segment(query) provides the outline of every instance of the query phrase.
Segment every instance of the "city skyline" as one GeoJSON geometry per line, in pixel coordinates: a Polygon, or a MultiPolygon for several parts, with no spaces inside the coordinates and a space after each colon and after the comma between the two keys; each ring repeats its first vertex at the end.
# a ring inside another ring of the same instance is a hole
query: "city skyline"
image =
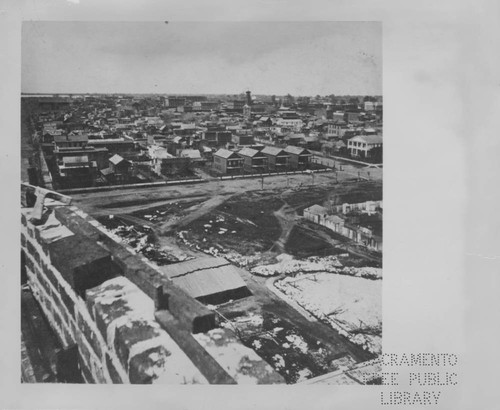
{"type": "Polygon", "coordinates": [[[375,22],[258,23],[254,22],[194,23],[151,22],[143,23],[61,22],[23,22],[22,42],[22,93],[35,93],[196,94],[238,94],[250,89],[254,95],[382,95],[381,23],[375,22]]]}

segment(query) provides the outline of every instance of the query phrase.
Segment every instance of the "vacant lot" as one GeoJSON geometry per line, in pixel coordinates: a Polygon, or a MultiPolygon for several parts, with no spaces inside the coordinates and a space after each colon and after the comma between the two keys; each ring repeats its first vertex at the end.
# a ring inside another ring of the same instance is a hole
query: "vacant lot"
{"type": "MultiPolygon", "coordinates": [[[[195,192],[189,192],[182,196],[182,188],[177,187],[179,196],[175,199],[171,194],[156,192],[152,198],[145,198],[146,193],[132,198],[125,195],[116,203],[105,202],[100,209],[109,209],[119,204],[125,206],[124,218],[131,222],[146,224],[152,228],[157,244],[173,246],[177,240],[179,245],[188,245],[194,250],[235,256],[232,260],[246,266],[258,264],[263,260],[267,261],[284,252],[300,258],[311,256],[323,256],[353,251],[346,248],[344,238],[316,225],[304,223],[301,217],[304,209],[315,204],[325,205],[330,200],[336,204],[357,202],[380,199],[382,195],[381,182],[375,181],[362,182],[344,182],[340,184],[297,186],[263,190],[252,190],[236,193],[225,192],[218,190],[209,195],[202,196],[198,186],[195,192]],[[154,202],[147,206],[147,200],[164,201],[160,204],[154,202]],[[183,238],[179,242],[179,234],[183,238]]],[[[364,253],[361,251],[353,253],[356,266],[363,265],[364,253]]]]}
{"type": "Polygon", "coordinates": [[[341,253],[342,251],[335,247],[332,243],[311,230],[306,230],[299,226],[294,226],[291,232],[285,247],[286,252],[296,257],[301,258],[312,256],[326,256],[341,253]]]}
{"type": "Polygon", "coordinates": [[[210,246],[216,246],[237,252],[242,255],[251,255],[257,252],[267,252],[281,235],[281,227],[273,212],[282,207],[283,202],[278,196],[255,192],[251,192],[231,198],[210,212],[193,221],[184,228],[187,232],[187,239],[203,248],[210,246]]]}

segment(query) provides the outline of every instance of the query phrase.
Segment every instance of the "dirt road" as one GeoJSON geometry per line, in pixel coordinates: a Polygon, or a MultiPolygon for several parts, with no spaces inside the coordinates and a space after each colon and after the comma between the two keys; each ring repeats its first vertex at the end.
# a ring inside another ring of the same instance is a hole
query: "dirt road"
{"type": "MultiPolygon", "coordinates": [[[[191,184],[172,186],[165,186],[101,192],[74,194],[72,196],[76,205],[80,206],[85,211],[96,217],[121,213],[129,213],[189,198],[209,199],[215,196],[227,197],[244,192],[266,190],[278,190],[286,187],[298,189],[314,185],[319,186],[333,186],[344,181],[353,181],[357,179],[357,171],[355,167],[346,166],[345,171],[336,173],[332,172],[311,174],[265,176],[263,184],[261,178],[253,178],[229,180],[213,180],[200,184],[191,184]]],[[[370,170],[372,180],[381,180],[381,170],[376,171],[370,170]]]]}

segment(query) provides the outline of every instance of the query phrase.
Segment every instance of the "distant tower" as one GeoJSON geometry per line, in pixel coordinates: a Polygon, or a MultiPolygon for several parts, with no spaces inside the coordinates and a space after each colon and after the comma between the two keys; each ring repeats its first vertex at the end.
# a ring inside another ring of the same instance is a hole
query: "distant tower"
{"type": "Polygon", "coordinates": [[[252,104],[251,91],[246,91],[246,104],[249,106],[253,105],[252,104]]]}
{"type": "Polygon", "coordinates": [[[250,105],[246,104],[245,104],[243,108],[243,116],[248,119],[249,118],[251,117],[251,109],[250,105]]]}

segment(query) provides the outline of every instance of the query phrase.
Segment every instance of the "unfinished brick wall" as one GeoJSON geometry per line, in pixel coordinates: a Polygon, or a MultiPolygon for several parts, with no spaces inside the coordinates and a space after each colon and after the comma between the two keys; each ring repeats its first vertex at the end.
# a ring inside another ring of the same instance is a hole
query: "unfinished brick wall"
{"type": "Polygon", "coordinates": [[[29,209],[24,209],[22,214],[21,247],[28,282],[47,319],[65,349],[77,344],[82,375],[87,383],[149,383],[160,382],[181,384],[207,383],[207,380],[165,330],[156,322],[154,301],[133,283],[126,278],[110,271],[111,256],[107,250],[98,246],[88,238],[80,237],[63,225],[57,226],[56,218],[38,226],[33,225],[29,220],[29,209]],[[89,247],[84,250],[77,247],[89,247]]]}
{"type": "Polygon", "coordinates": [[[28,283],[41,307],[52,328],[57,335],[63,347],[67,348],[75,344],[78,345],[82,375],[87,383],[125,383],[129,381],[128,375],[114,351],[109,348],[88,311],[84,300],[77,294],[59,271],[53,266],[49,253],[49,244],[41,240],[40,229],[29,222],[26,213],[22,213],[21,230],[21,248],[24,255],[28,283]]]}
{"type": "Polygon", "coordinates": [[[219,352],[209,348],[195,334],[206,334],[217,326],[215,314],[130,250],[120,244],[95,220],[75,206],[51,205],[40,222],[35,225],[30,221],[32,208],[22,208],[21,246],[25,275],[35,297],[64,348],[77,347],[82,376],[87,383],[107,383],[232,384],[236,383],[283,382],[282,378],[250,349],[240,344],[230,330],[216,334],[219,352]],[[226,354],[242,366],[229,368],[225,362],[226,354]],[[237,342],[240,348],[233,349],[237,342]],[[253,355],[252,361],[246,360],[253,355]],[[248,377],[241,377],[240,372],[248,377]]]}

